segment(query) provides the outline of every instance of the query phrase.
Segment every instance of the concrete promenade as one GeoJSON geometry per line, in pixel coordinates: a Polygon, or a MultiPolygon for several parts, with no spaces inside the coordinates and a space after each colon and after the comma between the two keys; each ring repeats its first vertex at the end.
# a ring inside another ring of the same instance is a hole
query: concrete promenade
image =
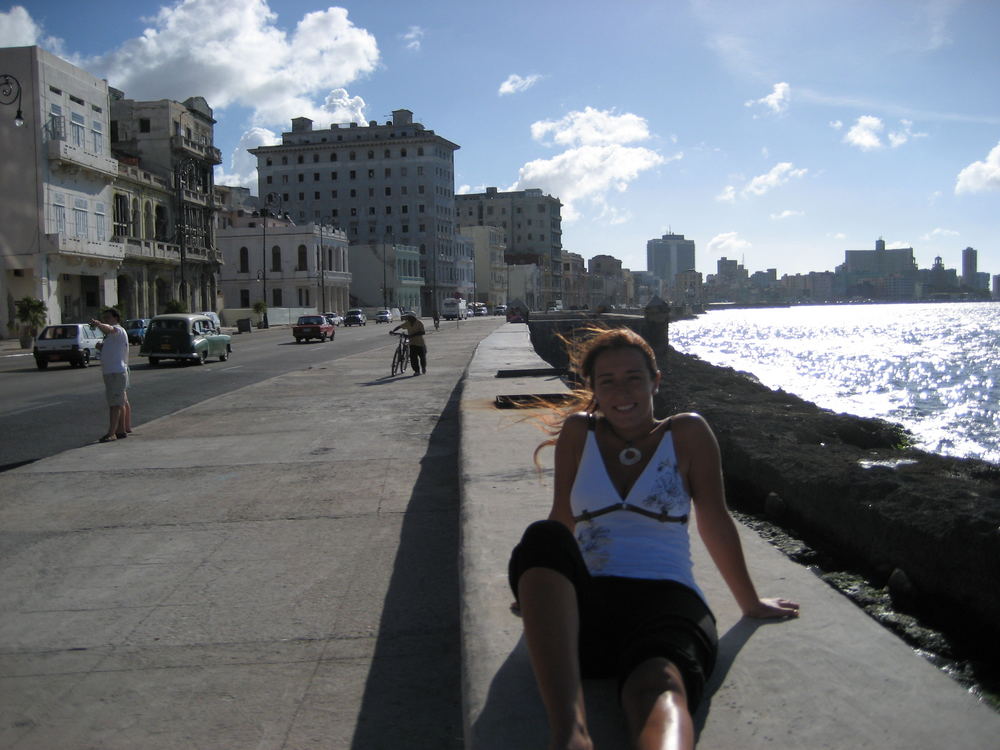
{"type": "MultiPolygon", "coordinates": [[[[543,435],[523,413],[493,408],[496,394],[561,392],[562,382],[547,376],[495,377],[498,370],[544,367],[529,346],[526,327],[490,319],[446,324],[428,335],[430,374],[416,378],[387,376],[392,345],[274,378],[137,427],[129,440],[69,451],[0,475],[0,748],[79,750],[86,748],[416,748],[518,749],[545,747],[545,723],[506,582],[506,557],[526,524],[547,514],[551,479],[534,471],[530,454],[543,435]]],[[[718,617],[723,653],[697,720],[703,748],[987,748],[1000,736],[1000,718],[829,587],[749,532],[742,534],[752,572],[763,595],[789,595],[804,606],[800,621],[761,625],[741,619],[699,542],[695,541],[696,572],[718,617]]],[[[612,684],[596,682],[586,685],[597,747],[624,747],[612,684]]]]}

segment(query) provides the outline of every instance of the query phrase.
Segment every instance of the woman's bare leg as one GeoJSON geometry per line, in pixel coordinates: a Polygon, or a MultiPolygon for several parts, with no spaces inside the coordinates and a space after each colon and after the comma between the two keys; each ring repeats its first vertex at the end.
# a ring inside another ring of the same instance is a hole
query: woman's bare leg
{"type": "Polygon", "coordinates": [[[629,675],[622,689],[621,697],[630,733],[636,748],[640,750],[691,750],[694,746],[693,722],[688,708],[685,689],[681,673],[675,665],[665,658],[652,658],[643,662],[629,675]]]}
{"type": "Polygon", "coordinates": [[[546,568],[530,568],[521,575],[518,584],[518,597],[530,659],[549,721],[551,749],[590,750],[593,746],[587,729],[578,653],[579,621],[576,593],[572,583],[560,573],[546,568]]]}

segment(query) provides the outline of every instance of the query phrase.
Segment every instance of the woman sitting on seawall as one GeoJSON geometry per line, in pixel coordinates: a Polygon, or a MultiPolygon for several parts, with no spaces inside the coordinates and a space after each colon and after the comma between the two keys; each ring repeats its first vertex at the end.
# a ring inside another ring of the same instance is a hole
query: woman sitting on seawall
{"type": "Polygon", "coordinates": [[[685,412],[663,420],[654,418],[653,401],[663,378],[648,343],[629,329],[590,330],[590,338],[570,350],[573,368],[584,381],[579,403],[554,417],[553,436],[538,447],[555,444],[554,497],[549,519],[531,524],[511,556],[509,575],[523,622],[530,659],[549,722],[551,748],[591,749],[580,677],[618,677],[620,701],[636,748],[693,748],[694,740],[692,717],[715,661],[717,649],[716,621],[692,575],[688,517],[693,506],[701,538],[745,616],[760,618],[797,617],[799,605],[785,599],[760,599],[748,572],[738,534],[725,502],[719,447],[712,431],[702,416],[685,412]]]}

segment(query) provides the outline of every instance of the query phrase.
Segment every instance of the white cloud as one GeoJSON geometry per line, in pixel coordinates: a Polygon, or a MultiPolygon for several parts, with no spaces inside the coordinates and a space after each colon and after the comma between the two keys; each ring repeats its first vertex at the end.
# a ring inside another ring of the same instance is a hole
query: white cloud
{"type": "Polygon", "coordinates": [[[781,220],[797,216],[803,216],[806,214],[802,211],[792,210],[785,210],[778,213],[773,213],[769,215],[772,220],[781,220]]]}
{"type": "Polygon", "coordinates": [[[707,251],[710,257],[714,257],[722,255],[727,257],[741,255],[752,248],[752,243],[739,237],[738,232],[730,232],[717,235],[708,242],[707,251]]]}
{"type": "Polygon", "coordinates": [[[759,196],[794,179],[803,177],[809,171],[805,169],[796,169],[791,162],[780,162],[766,173],[753,178],[741,191],[742,196],[746,197],[750,195],[759,196]]]}
{"type": "Polygon", "coordinates": [[[562,219],[568,222],[580,219],[583,203],[597,210],[597,218],[613,222],[625,219],[607,204],[606,195],[612,191],[623,192],[642,172],[683,157],[681,152],[667,158],[648,148],[629,144],[651,138],[645,119],[633,114],[616,114],[612,111],[601,111],[588,107],[582,111],[571,112],[558,121],[538,121],[531,125],[532,137],[538,141],[567,149],[550,159],[539,159],[526,163],[519,171],[519,177],[510,190],[538,188],[560,199],[563,204],[562,219]]]}
{"type": "Polygon", "coordinates": [[[837,232],[830,235],[827,235],[835,239],[840,240],[844,240],[848,239],[846,234],[841,232],[837,232]]]}
{"type": "Polygon", "coordinates": [[[839,120],[833,120],[835,121],[830,121],[829,126],[835,130],[839,130],[843,128],[843,122],[839,120]]]}
{"type": "Polygon", "coordinates": [[[142,35],[106,54],[86,61],[84,66],[94,74],[105,77],[130,98],[145,99],[171,98],[181,100],[193,95],[203,96],[212,108],[223,109],[234,104],[252,109],[252,124],[263,126],[284,124],[297,115],[320,119],[341,113],[336,102],[331,110],[329,96],[338,101],[336,90],[374,70],[380,55],[374,36],[352,24],[344,8],[332,8],[305,14],[290,32],[278,27],[277,17],[264,0],[183,0],[171,6],[161,8],[142,35]],[[315,104],[316,97],[328,98],[324,105],[315,104]]]}
{"type": "Polygon", "coordinates": [[[845,134],[843,141],[855,146],[864,151],[874,150],[883,147],[879,134],[884,128],[884,124],[880,118],[869,115],[864,115],[859,117],[854,126],[845,134]]]}
{"type": "Polygon", "coordinates": [[[63,40],[46,34],[43,27],[35,22],[25,7],[14,4],[8,12],[0,12],[0,48],[8,47],[32,46],[37,45],[56,55],[75,62],[74,56],[67,52],[63,40]]]}
{"type": "Polygon", "coordinates": [[[420,26],[411,26],[406,33],[400,35],[405,43],[405,48],[412,51],[416,52],[421,50],[422,42],[425,32],[420,26]]]}
{"type": "Polygon", "coordinates": [[[957,231],[938,227],[919,238],[923,241],[932,241],[939,238],[957,236],[961,234],[957,231]]]}
{"type": "Polygon", "coordinates": [[[249,149],[261,146],[276,145],[280,142],[280,137],[274,132],[264,128],[253,128],[243,134],[230,159],[230,171],[226,172],[222,166],[216,167],[214,178],[216,184],[247,187],[256,195],[258,186],[257,179],[257,162],[255,157],[248,153],[249,149]]]}
{"type": "Polygon", "coordinates": [[[734,203],[736,199],[736,192],[735,187],[731,185],[727,185],[723,189],[715,198],[716,201],[734,203]]]}
{"type": "Polygon", "coordinates": [[[906,119],[900,121],[901,126],[900,130],[888,133],[889,142],[892,148],[898,147],[904,144],[912,138],[919,138],[926,137],[928,133],[914,132],[912,130],[913,122],[906,119]]]}
{"type": "Polygon", "coordinates": [[[502,82],[498,90],[498,95],[502,96],[522,92],[530,88],[541,79],[541,75],[537,74],[533,74],[523,77],[517,74],[511,74],[506,80],[502,82]]]}
{"type": "Polygon", "coordinates": [[[580,146],[610,144],[622,144],[646,140],[651,138],[645,118],[629,113],[618,115],[612,110],[597,110],[588,106],[582,111],[574,111],[557,121],[538,121],[531,125],[532,138],[544,143],[547,136],[551,136],[551,143],[560,146],[580,146]]]}
{"type": "Polygon", "coordinates": [[[745,107],[752,107],[760,105],[770,110],[772,114],[780,115],[787,111],[790,100],[790,85],[786,82],[781,82],[774,84],[772,93],[759,99],[745,102],[745,107]]]}
{"type": "Polygon", "coordinates": [[[968,165],[959,173],[956,183],[955,194],[980,192],[994,190],[1000,190],[1000,141],[982,161],[976,161],[968,165]]]}

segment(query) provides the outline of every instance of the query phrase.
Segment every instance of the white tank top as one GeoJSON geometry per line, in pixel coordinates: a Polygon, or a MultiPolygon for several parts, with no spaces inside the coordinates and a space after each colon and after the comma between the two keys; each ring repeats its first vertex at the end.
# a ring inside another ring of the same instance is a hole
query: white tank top
{"type": "Polygon", "coordinates": [[[589,430],[571,492],[571,509],[576,520],[575,535],[591,575],[678,581],[706,598],[693,579],[688,520],[691,501],[678,470],[672,432],[668,426],[648,463],[623,500],[608,474],[593,429],[589,430]]]}

